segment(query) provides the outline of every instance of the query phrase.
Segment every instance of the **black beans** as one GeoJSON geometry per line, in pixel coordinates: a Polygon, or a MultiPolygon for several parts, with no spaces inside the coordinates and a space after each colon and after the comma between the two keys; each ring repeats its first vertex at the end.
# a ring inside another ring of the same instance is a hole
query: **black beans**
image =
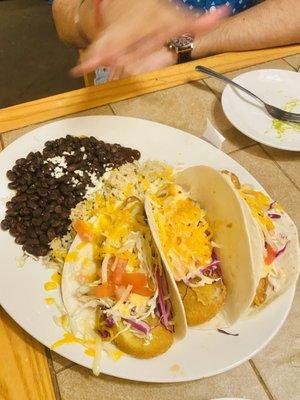
{"type": "Polygon", "coordinates": [[[17,189],[19,185],[17,181],[12,181],[14,182],[11,182],[8,184],[8,188],[13,190],[17,189]]]}
{"type": "Polygon", "coordinates": [[[40,226],[43,222],[44,221],[40,218],[32,218],[32,224],[36,227],[40,226]]]}
{"type": "Polygon", "coordinates": [[[7,171],[6,175],[9,180],[11,181],[15,181],[17,177],[16,172],[15,174],[12,170],[8,170],[10,171],[7,171]]]}
{"type": "Polygon", "coordinates": [[[1,221],[1,228],[4,230],[8,230],[10,226],[10,224],[8,220],[6,219],[5,219],[1,221]]]}
{"type": "Polygon", "coordinates": [[[46,197],[48,193],[46,189],[42,188],[41,188],[37,190],[38,195],[41,197],[46,197]]]}
{"type": "Polygon", "coordinates": [[[67,134],[66,138],[62,138],[52,141],[47,141],[42,152],[30,152],[27,157],[18,159],[13,167],[6,174],[9,181],[8,187],[17,192],[6,205],[7,209],[5,218],[1,223],[1,228],[10,232],[15,238],[15,242],[22,246],[23,250],[35,256],[45,256],[49,250],[49,243],[56,237],[66,234],[70,223],[69,217],[70,211],[78,202],[82,201],[87,186],[93,186],[91,179],[91,173],[99,179],[107,168],[117,167],[127,162],[140,159],[140,153],[136,150],[125,148],[118,144],[111,144],[100,141],[93,137],[74,137],[67,134]],[[62,165],[56,160],[63,160],[62,165]]]}
{"type": "Polygon", "coordinates": [[[19,235],[21,236],[17,236],[15,240],[15,243],[21,245],[25,244],[26,240],[26,236],[24,235],[19,235]]]}

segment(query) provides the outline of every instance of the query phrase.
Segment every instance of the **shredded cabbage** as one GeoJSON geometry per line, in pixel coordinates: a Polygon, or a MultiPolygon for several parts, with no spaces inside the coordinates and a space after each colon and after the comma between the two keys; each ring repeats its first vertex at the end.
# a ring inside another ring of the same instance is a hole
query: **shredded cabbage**
{"type": "Polygon", "coordinates": [[[151,200],[162,246],[166,257],[171,268],[176,281],[182,280],[188,285],[194,287],[202,286],[206,284],[210,284],[219,279],[221,275],[220,267],[220,263],[214,260],[214,243],[212,239],[213,233],[207,219],[205,211],[185,193],[181,187],[174,184],[168,184],[155,194],[151,196],[151,200]],[[213,266],[215,267],[212,275],[211,273],[213,266]]]}

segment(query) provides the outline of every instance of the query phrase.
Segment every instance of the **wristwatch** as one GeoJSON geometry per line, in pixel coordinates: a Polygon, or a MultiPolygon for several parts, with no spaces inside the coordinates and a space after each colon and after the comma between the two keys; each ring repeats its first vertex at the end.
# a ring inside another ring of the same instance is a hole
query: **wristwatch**
{"type": "Polygon", "coordinates": [[[169,47],[170,49],[175,51],[178,57],[178,64],[186,62],[191,60],[191,55],[193,48],[193,43],[194,39],[191,34],[187,33],[186,33],[181,36],[176,38],[171,39],[169,42],[169,47]]]}

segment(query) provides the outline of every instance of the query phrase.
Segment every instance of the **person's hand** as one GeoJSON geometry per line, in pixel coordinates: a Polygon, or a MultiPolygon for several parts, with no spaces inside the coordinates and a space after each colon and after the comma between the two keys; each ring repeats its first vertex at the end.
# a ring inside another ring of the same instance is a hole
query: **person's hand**
{"type": "Polygon", "coordinates": [[[115,80],[156,70],[163,68],[168,66],[175,65],[177,61],[177,57],[176,53],[170,50],[166,47],[164,47],[158,50],[139,60],[127,65],[111,68],[108,80],[115,80]]]}
{"type": "Polygon", "coordinates": [[[177,7],[166,0],[149,0],[145,2],[140,0],[127,0],[124,5],[124,0],[104,0],[101,5],[101,9],[104,20],[104,28],[95,38],[82,57],[81,64],[73,69],[73,74],[77,76],[93,71],[99,66],[105,66],[111,69],[111,78],[115,79],[119,77],[155,69],[164,66],[175,64],[174,55],[164,48],[165,43],[171,38],[187,32],[199,35],[204,34],[215,27],[229,12],[228,7],[222,7],[213,12],[204,14],[198,17],[181,7],[177,7]]]}

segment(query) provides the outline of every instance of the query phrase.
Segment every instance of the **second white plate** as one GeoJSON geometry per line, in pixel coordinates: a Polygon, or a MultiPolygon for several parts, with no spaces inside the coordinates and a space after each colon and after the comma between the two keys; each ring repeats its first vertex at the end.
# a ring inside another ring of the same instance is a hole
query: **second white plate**
{"type": "MultiPolygon", "coordinates": [[[[227,85],[222,96],[222,104],[225,114],[230,121],[236,128],[249,137],[261,143],[275,148],[292,151],[300,151],[300,123],[298,129],[293,125],[288,126],[284,123],[274,123],[274,119],[267,113],[263,106],[254,99],[245,93],[228,85],[227,85]]],[[[300,113],[300,74],[292,71],[272,69],[258,70],[244,73],[233,80],[248,89],[268,103],[278,107],[282,108],[289,104],[293,104],[293,112],[300,113]]]]}

